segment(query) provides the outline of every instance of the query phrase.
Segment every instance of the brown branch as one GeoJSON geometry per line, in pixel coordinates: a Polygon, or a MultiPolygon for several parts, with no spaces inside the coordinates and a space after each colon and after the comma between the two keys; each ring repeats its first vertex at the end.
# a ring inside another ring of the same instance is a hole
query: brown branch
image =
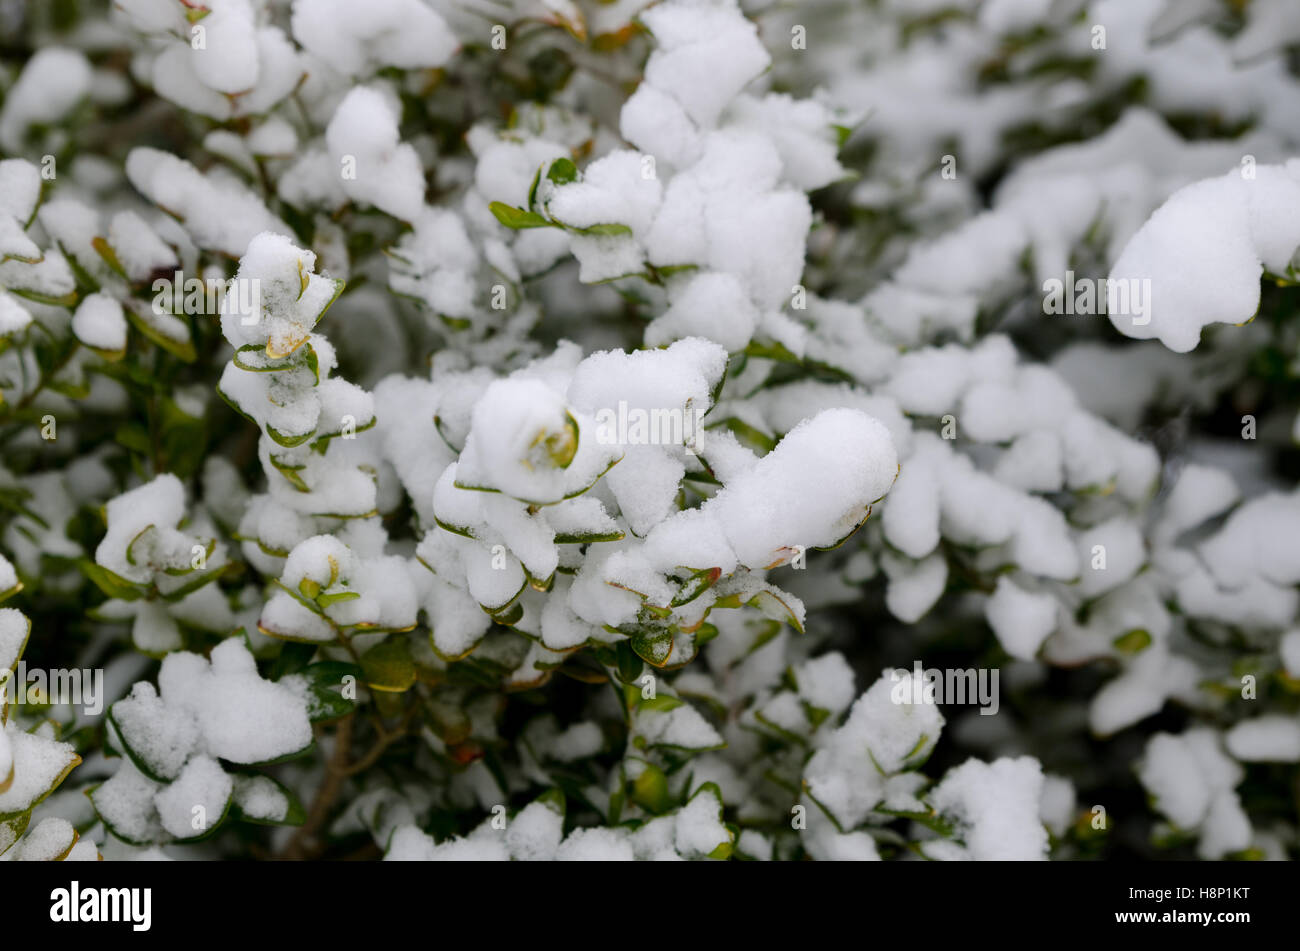
{"type": "Polygon", "coordinates": [[[279,858],[285,860],[302,860],[318,854],[323,849],[318,838],[347,777],[345,772],[351,745],[354,714],[350,713],[340,720],[335,736],[335,745],[330,760],[326,765],[324,779],[314,798],[307,818],[280,854],[279,858]],[[306,847],[310,841],[313,846],[310,851],[306,847]]]}
{"type": "Polygon", "coordinates": [[[408,735],[410,726],[415,714],[419,708],[418,704],[413,704],[407,711],[398,727],[392,732],[382,731],[374,747],[358,760],[343,769],[343,776],[350,777],[360,773],[372,766],[392,744],[408,735]]]}

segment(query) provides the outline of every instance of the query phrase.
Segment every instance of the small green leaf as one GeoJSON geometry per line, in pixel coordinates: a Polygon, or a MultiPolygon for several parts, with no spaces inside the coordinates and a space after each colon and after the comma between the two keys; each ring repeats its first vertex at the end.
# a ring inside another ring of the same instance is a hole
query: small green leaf
{"type": "Polygon", "coordinates": [[[625,683],[632,683],[644,671],[644,661],[634,652],[630,641],[619,641],[615,647],[618,677],[625,683]]]}
{"type": "Polygon", "coordinates": [[[671,695],[664,694],[648,699],[641,699],[636,706],[639,711],[647,711],[668,712],[684,705],[684,701],[671,695]]]}
{"type": "Polygon", "coordinates": [[[570,159],[562,157],[553,161],[546,174],[547,178],[557,185],[563,185],[576,181],[578,177],[578,171],[576,166],[570,159]]]}
{"type": "Polygon", "coordinates": [[[632,234],[631,228],[627,225],[616,223],[600,223],[581,229],[574,229],[579,233],[584,235],[605,236],[613,236],[628,235],[632,234]]]}
{"type": "Polygon", "coordinates": [[[693,601],[710,588],[718,581],[722,573],[720,568],[715,567],[697,571],[691,574],[689,578],[684,582],[670,604],[674,607],[679,607],[693,601]]]}
{"type": "Polygon", "coordinates": [[[1114,645],[1120,652],[1131,655],[1139,653],[1151,645],[1153,639],[1146,629],[1133,629],[1113,640],[1114,645]]]}
{"type": "Polygon", "coordinates": [[[673,643],[673,631],[663,631],[661,632],[648,632],[633,634],[629,640],[631,648],[638,656],[651,665],[658,668],[665,666],[672,651],[673,643]]]}
{"type": "Polygon", "coordinates": [[[78,564],[84,574],[107,595],[112,598],[130,601],[136,600],[143,596],[144,589],[108,569],[86,559],[81,559],[78,564]]]}
{"type": "Polygon", "coordinates": [[[374,690],[398,693],[409,690],[416,683],[417,671],[405,637],[390,637],[366,651],[361,658],[361,665],[365,683],[374,690]]]}
{"type": "Polygon", "coordinates": [[[541,227],[553,227],[552,222],[538,214],[494,201],[490,203],[489,209],[501,224],[513,230],[541,227]]]}
{"type": "Polygon", "coordinates": [[[333,604],[358,599],[362,596],[358,591],[342,591],[334,593],[322,593],[317,596],[316,601],[322,609],[327,608],[333,604]]]}
{"type": "Polygon", "coordinates": [[[666,776],[660,768],[652,764],[647,764],[633,784],[631,798],[635,803],[651,813],[660,814],[667,811],[672,805],[666,776]]]}

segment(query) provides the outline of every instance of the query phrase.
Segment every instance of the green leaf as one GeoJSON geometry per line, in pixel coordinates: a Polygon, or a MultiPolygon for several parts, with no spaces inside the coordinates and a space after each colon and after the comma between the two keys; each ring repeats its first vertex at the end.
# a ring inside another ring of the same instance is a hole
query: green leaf
{"type": "Polygon", "coordinates": [[[108,597],[129,601],[137,600],[144,595],[144,588],[87,559],[79,559],[78,565],[85,576],[98,586],[108,597]]]}
{"type": "Polygon", "coordinates": [[[606,236],[613,236],[628,235],[632,234],[631,228],[627,225],[616,223],[599,223],[588,227],[574,230],[583,235],[606,236]]]}
{"type": "Polygon", "coordinates": [[[310,439],[316,432],[315,428],[305,433],[289,435],[281,433],[268,423],[265,427],[267,434],[279,445],[285,448],[292,448],[301,445],[310,439]]]}
{"type": "Polygon", "coordinates": [[[34,302],[51,306],[72,308],[77,302],[78,298],[77,292],[73,291],[61,296],[51,296],[32,290],[15,287],[8,287],[7,290],[15,295],[34,302]]]}
{"type": "Polygon", "coordinates": [[[636,706],[639,711],[646,711],[667,712],[685,705],[681,699],[667,694],[662,694],[649,699],[641,699],[636,706]]]}
{"type": "Polygon", "coordinates": [[[631,796],[633,801],[647,811],[657,815],[666,812],[672,805],[666,776],[660,768],[652,764],[647,764],[633,784],[631,796]]]}
{"type": "Polygon", "coordinates": [[[665,666],[672,651],[673,643],[673,635],[672,630],[665,631],[645,632],[633,634],[629,640],[631,648],[640,658],[655,667],[660,668],[665,666]]]}
{"type": "Polygon", "coordinates": [[[197,358],[197,353],[187,327],[186,338],[182,340],[170,337],[163,333],[147,319],[128,306],[126,313],[129,322],[151,342],[186,363],[193,363],[197,358]]]}
{"type": "Polygon", "coordinates": [[[746,603],[762,611],[769,618],[787,623],[800,633],[804,633],[804,628],[793,609],[782,598],[772,591],[768,590],[761,590],[746,603]]]}
{"type": "Polygon", "coordinates": [[[1116,638],[1113,642],[1114,646],[1121,652],[1130,655],[1139,653],[1151,645],[1152,637],[1146,629],[1134,629],[1116,638]]]}
{"type": "Polygon", "coordinates": [[[556,533],[554,540],[556,544],[585,544],[606,542],[620,540],[625,537],[625,533],[618,531],[612,532],[584,532],[556,533]]]}
{"type": "Polygon", "coordinates": [[[697,571],[691,574],[689,578],[684,582],[671,603],[671,607],[680,607],[694,600],[714,585],[721,576],[721,568],[715,567],[697,571]]]}
{"type": "Polygon", "coordinates": [[[111,269],[123,279],[127,279],[127,274],[115,251],[105,238],[97,235],[91,242],[93,248],[111,269]]]}
{"type": "Polygon", "coordinates": [[[345,716],[355,708],[356,701],[343,696],[341,690],[347,682],[344,678],[351,677],[354,684],[362,680],[363,674],[360,668],[355,665],[336,661],[322,661],[310,665],[302,672],[309,682],[309,718],[313,723],[333,721],[345,716]]]}
{"type": "Polygon", "coordinates": [[[535,801],[542,803],[563,817],[566,813],[566,798],[563,790],[557,787],[553,787],[538,797],[535,801]]]}
{"type": "Polygon", "coordinates": [[[556,185],[563,185],[576,181],[578,177],[578,171],[574,162],[567,158],[563,157],[553,161],[545,176],[556,185]]]}
{"type": "Polygon", "coordinates": [[[624,683],[632,683],[639,677],[644,669],[644,661],[635,653],[630,642],[626,640],[617,643],[615,647],[617,668],[617,674],[624,683]]]}
{"type": "Polygon", "coordinates": [[[4,854],[24,833],[30,821],[31,815],[30,809],[11,817],[0,821],[0,855],[4,854]]]}
{"type": "Polygon", "coordinates": [[[314,656],[317,650],[317,646],[313,644],[286,641],[281,643],[281,650],[272,663],[268,671],[268,679],[278,681],[288,675],[298,673],[304,670],[314,656]]]}
{"type": "Polygon", "coordinates": [[[327,608],[333,604],[358,599],[362,596],[358,591],[341,591],[334,593],[321,593],[315,599],[318,605],[323,609],[327,608]]]}
{"type": "Polygon", "coordinates": [[[366,651],[360,658],[364,682],[374,690],[399,693],[409,690],[416,683],[417,671],[405,637],[390,637],[366,651]]]}
{"type": "Polygon", "coordinates": [[[490,203],[489,209],[501,224],[513,230],[541,227],[553,227],[552,222],[538,214],[494,201],[490,203]]]}

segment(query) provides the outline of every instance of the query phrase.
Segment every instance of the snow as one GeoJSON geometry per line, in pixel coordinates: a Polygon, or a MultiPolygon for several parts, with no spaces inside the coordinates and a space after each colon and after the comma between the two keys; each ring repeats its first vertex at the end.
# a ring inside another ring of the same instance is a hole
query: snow
{"type": "Polygon", "coordinates": [[[133,542],[149,529],[153,529],[154,551],[163,553],[184,548],[184,561],[187,565],[191,557],[183,535],[174,528],[185,514],[184,486],[175,475],[163,474],[151,481],[114,498],[106,506],[107,530],[95,553],[96,562],[128,580],[144,584],[153,578],[153,570],[148,561],[138,560],[133,553],[133,542]]]}
{"type": "Polygon", "coordinates": [[[838,143],[834,127],[835,119],[824,104],[814,99],[797,100],[787,94],[770,94],[760,99],[745,95],[738,96],[729,107],[730,126],[761,131],[770,138],[782,159],[782,179],[802,191],[810,191],[826,186],[849,175],[837,160],[838,143]]]}
{"type": "Polygon", "coordinates": [[[252,41],[255,28],[255,14],[251,0],[214,0],[201,24],[205,34],[202,48],[192,50],[195,76],[207,87],[223,93],[234,94],[250,89],[256,85],[260,73],[256,46],[252,41]]]}
{"type": "Polygon", "coordinates": [[[297,248],[285,234],[263,232],[252,238],[241,258],[233,289],[222,298],[221,328],[228,341],[236,347],[251,345],[265,346],[268,356],[277,357],[289,354],[303,344],[323,312],[339,291],[337,282],[314,273],[316,258],[314,252],[297,248]]]}
{"type": "Polygon", "coordinates": [[[255,235],[267,231],[288,233],[290,229],[269,212],[261,200],[243,184],[230,177],[200,173],[193,165],[166,152],[146,147],[138,147],[131,150],[126,159],[126,174],[132,185],[144,195],[177,218],[196,245],[235,256],[242,255],[255,235]]]}
{"type": "Polygon", "coordinates": [[[714,340],[730,352],[742,351],[753,337],[758,321],[758,311],[748,297],[745,288],[733,274],[704,271],[690,278],[665,312],[654,319],[646,329],[645,340],[647,347],[661,347],[684,337],[701,337],[714,340]]]}
{"type": "Polygon", "coordinates": [[[619,830],[608,828],[579,828],[570,833],[559,846],[555,858],[560,861],[632,861],[634,857],[633,845],[619,830]]]}
{"type": "Polygon", "coordinates": [[[413,223],[413,230],[402,237],[391,253],[389,283],[394,291],[421,299],[436,313],[454,318],[469,319],[474,316],[476,289],[474,281],[479,265],[479,253],[469,237],[463,219],[453,212],[442,209],[425,208],[413,223]]]}
{"type": "Polygon", "coordinates": [[[1283,635],[1279,648],[1279,652],[1283,662],[1284,669],[1289,676],[1295,679],[1300,679],[1300,629],[1292,629],[1283,635]]]}
{"type": "Polygon", "coordinates": [[[154,799],[160,822],[166,831],[177,838],[190,838],[201,834],[216,824],[225,813],[233,790],[233,781],[211,757],[197,756],[190,760],[175,781],[159,792],[154,799]]]}
{"type": "Polygon", "coordinates": [[[722,746],[724,741],[711,724],[688,703],[668,711],[655,711],[643,712],[638,716],[636,726],[639,734],[648,744],[683,750],[704,750],[722,746]]]}
{"type": "Polygon", "coordinates": [[[1077,798],[1073,783],[1066,777],[1045,773],[1040,800],[1040,816],[1044,825],[1054,837],[1063,837],[1075,819],[1077,806],[1077,798]]]}
{"type": "Polygon", "coordinates": [[[1226,587],[1236,588],[1252,580],[1263,580],[1287,587],[1300,579],[1300,551],[1293,543],[1300,526],[1300,496],[1294,494],[1266,493],[1237,508],[1229,517],[1222,528],[1199,546],[1199,553],[1215,578],[1226,587]]]}
{"type": "Polygon", "coordinates": [[[233,800],[243,815],[249,818],[272,822],[282,821],[289,815],[290,802],[282,788],[268,777],[259,775],[239,775],[234,778],[233,793],[233,800]]]}
{"type": "Polygon", "coordinates": [[[828,711],[833,715],[840,715],[853,703],[855,693],[853,672],[843,655],[838,652],[830,652],[805,662],[796,670],[794,675],[798,688],[799,697],[808,704],[828,711]]]}
{"type": "Polygon", "coordinates": [[[731,842],[731,834],[722,822],[722,803],[715,793],[706,788],[697,793],[676,815],[674,826],[674,843],[676,851],[684,857],[693,858],[708,855],[720,846],[731,842]]]}
{"type": "MultiPolygon", "coordinates": [[[[370,837],[389,860],[1074,858],[1087,807],[1120,793],[1147,810],[1114,819],[1141,830],[1156,821],[1145,849],[1184,841],[1203,858],[1285,857],[1296,837],[1257,808],[1300,757],[1300,501],[1287,452],[1299,436],[1287,325],[1300,212],[1300,83],[1288,58],[1300,17],[1280,0],[1239,4],[1238,17],[1217,17],[1214,1],[886,0],[872,4],[568,0],[471,8],[440,0],[121,0],[48,38],[5,76],[0,141],[0,388],[16,427],[0,478],[0,591],[32,611],[37,663],[60,599],[91,606],[84,663],[109,670],[107,746],[34,819],[26,840],[0,831],[8,856],[69,858],[241,855],[250,839],[187,845],[232,807],[231,819],[279,824],[310,802],[340,723],[325,713],[311,671],[269,679],[281,660],[348,663],[377,646],[408,649],[431,701],[413,759],[397,748],[342,787],[330,835],[370,837]],[[1086,741],[1106,770],[1044,775],[1033,728],[911,701],[914,674],[872,664],[1001,665],[1005,683],[1065,751],[1086,741]],[[220,342],[207,309],[157,313],[147,308],[155,277],[221,284],[220,342]],[[1052,287],[1102,283],[1110,323],[1054,311],[1052,287]],[[196,460],[179,424],[237,411],[196,460]],[[662,770],[665,797],[651,807],[627,785],[662,770]],[[621,683],[640,652],[658,696],[638,699],[644,680],[621,683]],[[510,26],[508,52],[488,49],[488,26],[510,26]],[[537,706],[536,687],[588,701],[537,706]],[[146,420],[138,387],[162,373],[146,420]],[[1080,691],[1052,698],[1061,668],[1080,691]]],[[[0,735],[0,804],[27,808],[74,762],[87,717],[8,706],[0,735]]],[[[21,612],[0,608],[0,668],[17,663],[32,628],[21,612]]],[[[357,757],[385,697],[364,691],[353,725],[357,757]]]]}
{"type": "Polygon", "coordinates": [[[89,346],[102,351],[119,352],[126,348],[127,325],[122,308],[116,299],[102,293],[86,295],[78,306],[72,321],[72,329],[78,340],[89,346]]]}
{"type": "Polygon", "coordinates": [[[657,45],[645,67],[645,82],[674,98],[697,125],[707,127],[714,126],[725,105],[769,64],[770,58],[759,40],[755,26],[744,18],[732,0],[697,0],[656,5],[642,12],[641,19],[654,35],[657,45]]]}
{"type": "MultiPolygon", "coordinates": [[[[221,0],[204,19],[209,22],[196,24],[203,32],[191,34],[191,42],[169,44],[153,59],[149,79],[158,94],[183,108],[219,121],[264,114],[291,94],[304,76],[304,65],[297,50],[277,26],[256,26],[256,14],[248,0],[221,0]]],[[[180,31],[189,34],[188,25],[180,31]]]]}
{"type": "Polygon", "coordinates": [[[624,104],[620,114],[620,130],[623,137],[645,153],[673,167],[685,168],[698,159],[701,151],[701,138],[694,122],[679,102],[668,93],[651,84],[643,82],[624,104]]]}
{"type": "Polygon", "coordinates": [[[350,76],[364,76],[388,66],[406,69],[440,67],[450,59],[459,43],[441,15],[421,0],[375,0],[367,4],[364,18],[353,16],[352,0],[294,0],[292,7],[292,29],[295,40],[330,68],[350,76]]]}
{"type": "Polygon", "coordinates": [[[889,580],[886,596],[886,606],[892,615],[907,623],[914,623],[928,613],[942,595],[947,584],[949,572],[947,561],[940,554],[934,553],[916,563],[886,555],[882,560],[882,565],[889,580]]]}
{"type": "Polygon", "coordinates": [[[97,813],[113,831],[114,835],[135,844],[148,844],[163,840],[166,835],[160,824],[154,801],[155,795],[164,787],[152,781],[141,773],[128,761],[124,761],[115,773],[91,792],[90,797],[97,813]]]}
{"type": "Polygon", "coordinates": [[[904,671],[900,676],[885,674],[855,701],[844,724],[824,737],[804,768],[804,783],[815,800],[837,818],[841,827],[850,828],[860,824],[884,796],[883,777],[904,769],[910,761],[924,759],[937,741],[945,720],[935,703],[895,703],[893,691],[900,690],[911,696],[912,674],[904,671]]]}
{"type": "Polygon", "coordinates": [[[958,822],[960,838],[964,839],[966,857],[976,861],[1020,861],[1046,858],[1048,844],[1047,833],[1039,818],[1039,801],[1042,794],[1043,778],[1040,764],[1033,757],[999,758],[991,763],[970,760],[949,771],[929,797],[934,809],[958,822]]]}
{"type": "Polygon", "coordinates": [[[1014,658],[1032,660],[1043,642],[1055,631],[1057,624],[1058,602],[1051,594],[1026,591],[1005,575],[998,579],[995,591],[986,603],[985,609],[988,620],[1004,649],[1014,658]]]}
{"type": "Polygon", "coordinates": [[[13,607],[2,607],[0,611],[0,670],[11,670],[15,668],[21,656],[29,635],[30,623],[23,613],[13,607]]]}
{"type": "Polygon", "coordinates": [[[563,397],[540,380],[511,379],[495,381],[486,389],[474,409],[472,427],[456,470],[456,481],[463,485],[484,485],[518,498],[544,502],[558,501],[569,493],[569,466],[580,463],[578,451],[592,442],[574,433],[563,397]],[[480,481],[479,473],[487,478],[480,481]]]}
{"type": "Polygon", "coordinates": [[[267,761],[299,751],[313,739],[303,700],[283,685],[263,680],[258,674],[252,656],[239,638],[230,638],[213,649],[210,661],[190,652],[169,653],[158,676],[160,696],[168,707],[195,717],[202,741],[209,754],[233,763],[248,764],[267,761]]]}
{"type": "Polygon", "coordinates": [[[1117,517],[1080,533],[1078,541],[1081,574],[1077,587],[1082,597],[1089,598],[1114,588],[1133,577],[1145,560],[1145,552],[1141,531],[1135,523],[1123,517],[1117,517]]]}
{"type": "Polygon", "coordinates": [[[5,732],[12,771],[12,778],[7,787],[0,791],[0,815],[24,812],[47,795],[61,776],[80,760],[71,744],[56,741],[45,736],[23,732],[12,719],[1,728],[5,732]]]}
{"type": "Polygon", "coordinates": [[[179,263],[175,251],[163,241],[142,217],[132,211],[124,211],[113,215],[109,223],[107,238],[129,279],[134,282],[142,282],[156,271],[173,271],[179,263]]]}
{"type": "Polygon", "coordinates": [[[74,827],[66,819],[51,817],[42,820],[25,835],[17,849],[14,859],[20,861],[54,861],[66,856],[76,842],[78,835],[74,827]]]}
{"type": "Polygon", "coordinates": [[[763,568],[782,558],[782,551],[796,544],[809,548],[835,545],[868,515],[871,504],[886,495],[898,472],[897,458],[888,429],[872,418],[856,410],[829,409],[793,428],[773,450],[748,471],[740,474],[705,506],[717,520],[741,563],[752,568],[763,568]],[[815,494],[804,490],[815,472],[818,490],[815,494]]]}
{"type": "Polygon", "coordinates": [[[810,205],[802,193],[776,186],[782,165],[780,155],[770,140],[758,133],[727,129],[705,135],[700,159],[688,169],[673,176],[663,194],[663,202],[645,239],[647,258],[655,267],[693,265],[731,272],[744,281],[756,306],[778,309],[790,296],[802,273],[805,238],[812,222],[810,205]],[[755,233],[764,235],[761,241],[752,240],[755,233]]]}
{"type": "Polygon", "coordinates": [[[599,752],[605,745],[604,738],[597,723],[576,723],[555,737],[550,745],[550,755],[563,762],[567,762],[585,759],[599,752]]]}
{"type": "Polygon", "coordinates": [[[562,840],[564,816],[546,803],[538,801],[528,805],[508,822],[505,839],[512,858],[521,861],[550,861],[555,858],[562,840]]]}
{"type": "Polygon", "coordinates": [[[1240,768],[1232,765],[1216,748],[1213,734],[1198,729],[1180,738],[1169,734],[1158,734],[1149,741],[1141,775],[1144,785],[1158,797],[1161,809],[1176,825],[1186,828],[1196,827],[1208,810],[1211,791],[1210,778],[1201,774],[1212,770],[1215,787],[1236,784],[1232,780],[1241,775],[1240,768]]]}
{"type": "Polygon", "coordinates": [[[1278,714],[1269,714],[1239,723],[1225,734],[1225,746],[1231,755],[1244,762],[1300,762],[1300,718],[1278,714]]]}
{"type": "Polygon", "coordinates": [[[31,163],[21,159],[12,158],[0,160],[0,215],[7,215],[17,220],[20,225],[25,225],[32,215],[40,195],[41,183],[39,169],[31,163]]]}
{"type": "Polygon", "coordinates": [[[144,761],[150,773],[162,779],[173,779],[178,776],[200,739],[198,720],[191,714],[170,709],[159,697],[152,684],[143,681],[135,684],[128,697],[114,704],[111,712],[116,728],[135,756],[144,761]]]}
{"type": "Polygon", "coordinates": [[[1110,281],[1150,281],[1152,312],[1148,315],[1110,315],[1113,325],[1128,336],[1140,339],[1157,338],[1174,352],[1185,353],[1197,347],[1203,328],[1218,322],[1240,324],[1250,321],[1259,307],[1261,274],[1285,275],[1300,241],[1300,161],[1281,166],[1258,166],[1252,179],[1237,171],[1190,185],[1175,193],[1132,238],[1110,270],[1110,281]]]}
{"type": "Polygon", "coordinates": [[[1194,728],[1179,736],[1161,732],[1149,739],[1138,773],[1143,784],[1155,799],[1156,806],[1178,828],[1189,831],[1202,830],[1198,853],[1204,859],[1220,859],[1229,852],[1244,849],[1249,842],[1250,829],[1233,788],[1241,782],[1245,771],[1223,752],[1218,734],[1208,728],[1194,728]]]}
{"type": "Polygon", "coordinates": [[[1096,736],[1109,736],[1158,712],[1171,696],[1186,697],[1192,694],[1196,686],[1197,672],[1195,665],[1185,657],[1171,656],[1160,647],[1149,647],[1130,663],[1120,676],[1110,681],[1093,696],[1089,711],[1088,723],[1096,736]]]}
{"type": "Polygon", "coordinates": [[[573,228],[584,229],[599,224],[617,223],[628,226],[636,237],[643,237],[652,223],[662,195],[662,185],[657,177],[646,177],[642,172],[642,156],[633,150],[616,150],[600,158],[583,169],[579,180],[556,188],[545,204],[552,218],[573,228]]]}
{"type": "Polygon", "coordinates": [[[404,221],[415,221],[424,202],[425,183],[419,157],[413,147],[400,141],[398,126],[400,111],[391,98],[373,87],[355,87],[340,102],[326,130],[326,142],[337,173],[342,175],[342,190],[353,200],[376,208],[404,221]]]}
{"type": "Polygon", "coordinates": [[[79,51],[59,46],[47,46],[33,54],[26,62],[16,81],[7,90],[3,106],[0,110],[0,145],[12,152],[22,151],[23,138],[32,124],[54,124],[68,114],[89,92],[91,84],[91,67],[84,54],[79,51]]]}

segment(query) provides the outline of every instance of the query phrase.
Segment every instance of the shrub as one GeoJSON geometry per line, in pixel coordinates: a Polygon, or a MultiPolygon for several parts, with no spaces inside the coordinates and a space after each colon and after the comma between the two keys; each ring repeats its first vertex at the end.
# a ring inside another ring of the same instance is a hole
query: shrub
{"type": "Polygon", "coordinates": [[[731,0],[467,5],[447,0],[63,0],[0,8],[0,439],[0,595],[18,607],[0,608],[0,853],[27,858],[792,859],[1278,858],[1295,856],[1300,697],[1295,251],[1300,245],[1300,172],[1293,155],[1300,13],[1281,3],[958,0],[782,5],[731,0]]]}

